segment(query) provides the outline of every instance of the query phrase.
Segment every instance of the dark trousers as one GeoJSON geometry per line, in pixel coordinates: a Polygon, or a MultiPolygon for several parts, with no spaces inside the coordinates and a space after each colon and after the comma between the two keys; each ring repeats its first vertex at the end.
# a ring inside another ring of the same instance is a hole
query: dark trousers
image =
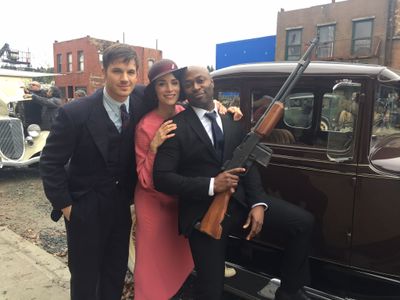
{"type": "Polygon", "coordinates": [[[67,232],[68,252],[68,263],[71,275],[71,300],[120,300],[122,293],[126,273],[129,248],[129,240],[131,225],[131,220],[129,204],[116,195],[107,199],[100,196],[93,191],[76,200],[72,206],[70,221],[65,220],[67,232]]]}
{"type": "MultiPolygon", "coordinates": [[[[309,273],[308,256],[314,220],[313,216],[308,212],[298,207],[280,199],[272,199],[272,203],[266,212],[264,220],[263,231],[277,230],[284,237],[285,243],[284,256],[281,271],[282,288],[290,292],[298,289],[304,285],[309,283],[309,273]]],[[[189,236],[189,240],[197,274],[195,288],[196,300],[221,300],[224,281],[224,269],[225,257],[228,235],[232,228],[238,226],[242,226],[246,220],[248,212],[238,204],[231,200],[228,209],[228,214],[231,217],[225,217],[223,224],[223,232],[221,240],[216,240],[196,230],[189,236]]]]}

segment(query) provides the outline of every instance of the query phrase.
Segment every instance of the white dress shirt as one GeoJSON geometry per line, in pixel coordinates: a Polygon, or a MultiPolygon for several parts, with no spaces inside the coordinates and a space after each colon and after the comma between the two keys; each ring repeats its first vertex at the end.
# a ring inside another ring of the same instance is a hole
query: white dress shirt
{"type": "Polygon", "coordinates": [[[106,110],[109,117],[114,124],[118,131],[121,133],[122,123],[120,109],[120,105],[125,104],[127,110],[129,113],[129,97],[128,95],[127,99],[122,102],[117,101],[110,97],[105,88],[104,86],[103,93],[103,103],[105,110],[106,110]]]}

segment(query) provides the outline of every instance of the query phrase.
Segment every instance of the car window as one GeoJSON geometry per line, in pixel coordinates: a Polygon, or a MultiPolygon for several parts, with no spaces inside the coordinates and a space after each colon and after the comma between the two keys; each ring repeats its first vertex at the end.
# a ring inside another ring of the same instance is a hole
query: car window
{"type": "Polygon", "coordinates": [[[240,92],[238,91],[231,90],[229,91],[220,91],[218,92],[216,97],[224,106],[228,108],[228,107],[233,106],[240,107],[240,92]]]}
{"type": "Polygon", "coordinates": [[[328,137],[327,154],[330,159],[337,161],[351,160],[353,157],[353,152],[355,137],[355,132],[357,123],[359,107],[359,101],[361,90],[361,84],[357,82],[347,79],[337,81],[333,88],[332,94],[327,95],[325,103],[328,106],[323,109],[327,118],[328,125],[327,129],[328,133],[328,137]]]}
{"type": "MultiPolygon", "coordinates": [[[[306,87],[299,87],[287,96],[284,106],[284,116],[270,135],[262,141],[274,144],[316,148],[325,150],[329,144],[333,151],[348,151],[353,146],[353,135],[357,118],[357,110],[356,97],[359,93],[361,84],[352,82],[346,79],[335,80],[329,79],[328,82],[321,83],[321,88],[317,85],[313,85],[306,87]]],[[[263,114],[272,101],[276,91],[271,89],[266,89],[256,88],[251,90],[252,110],[252,125],[254,125],[263,114]]]]}
{"type": "Polygon", "coordinates": [[[400,88],[384,85],[380,85],[377,90],[375,97],[373,116],[371,141],[370,148],[374,147],[374,145],[384,138],[395,134],[400,133],[400,102],[399,98],[400,92],[400,88]]]}
{"type": "Polygon", "coordinates": [[[307,129],[311,127],[313,115],[314,99],[314,95],[311,93],[294,93],[289,96],[285,101],[284,121],[287,126],[295,128],[300,128],[307,129]]]}

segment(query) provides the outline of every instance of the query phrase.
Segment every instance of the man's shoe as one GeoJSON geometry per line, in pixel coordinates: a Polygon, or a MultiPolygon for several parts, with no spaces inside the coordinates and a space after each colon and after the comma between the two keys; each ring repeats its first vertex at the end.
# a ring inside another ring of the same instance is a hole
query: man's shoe
{"type": "Polygon", "coordinates": [[[224,276],[225,278],[234,277],[232,276],[236,275],[236,270],[233,268],[229,267],[226,265],[225,264],[225,269],[224,276]]]}
{"type": "Polygon", "coordinates": [[[280,288],[278,288],[275,294],[275,300],[311,300],[311,299],[307,294],[304,289],[305,288],[300,288],[297,292],[293,293],[289,293],[285,291],[280,288]]]}

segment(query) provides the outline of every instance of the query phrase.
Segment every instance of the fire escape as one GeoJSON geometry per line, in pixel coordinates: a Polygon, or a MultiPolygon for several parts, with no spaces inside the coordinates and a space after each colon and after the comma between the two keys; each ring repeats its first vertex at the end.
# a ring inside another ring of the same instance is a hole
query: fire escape
{"type": "Polygon", "coordinates": [[[31,66],[31,57],[30,52],[26,52],[15,50],[10,49],[9,44],[5,43],[3,47],[0,50],[0,61],[4,64],[0,66],[0,67],[4,68],[15,69],[19,69],[21,65],[25,67],[26,68],[30,68],[31,66]]]}

